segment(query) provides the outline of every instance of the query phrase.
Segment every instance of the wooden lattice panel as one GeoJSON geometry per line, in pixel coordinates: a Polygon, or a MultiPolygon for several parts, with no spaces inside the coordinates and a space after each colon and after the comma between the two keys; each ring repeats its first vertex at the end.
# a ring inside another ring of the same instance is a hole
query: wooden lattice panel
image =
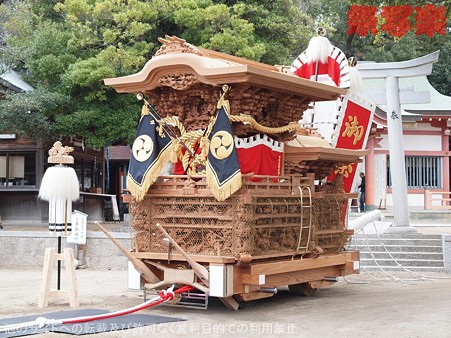
{"type": "MultiPolygon", "coordinates": [[[[155,197],[147,196],[142,202],[133,204],[132,212],[137,214],[136,231],[137,229],[136,241],[138,251],[167,252],[167,242],[163,241],[163,236],[154,225],[159,222],[179,244],[183,249],[192,254],[223,256],[231,256],[241,253],[249,253],[253,255],[266,254],[273,252],[293,251],[296,247],[299,235],[300,213],[300,198],[254,198],[251,204],[244,203],[244,196],[239,196],[223,202],[217,202],[213,197],[155,197]],[[147,225],[143,228],[143,215],[147,215],[147,225]]],[[[303,237],[307,240],[307,232],[303,237]]]]}
{"type": "Polygon", "coordinates": [[[345,228],[344,219],[345,205],[347,198],[342,194],[328,194],[325,198],[319,199],[315,199],[313,202],[313,219],[314,229],[312,239],[316,245],[322,248],[327,253],[333,253],[340,252],[348,240],[348,235],[345,228]]]}
{"type": "Polygon", "coordinates": [[[272,184],[270,180],[255,182],[247,181],[241,190],[225,201],[219,203],[212,195],[207,195],[202,181],[196,181],[196,188],[189,189],[190,194],[184,196],[182,180],[176,179],[171,184],[171,179],[165,179],[151,187],[150,192],[140,203],[133,202],[131,209],[134,227],[136,231],[135,244],[138,252],[168,253],[168,242],[163,240],[163,235],[155,225],[160,223],[187,253],[195,255],[220,256],[235,256],[239,254],[250,254],[254,257],[291,255],[300,247],[299,254],[306,253],[306,248],[313,249],[320,246],[325,252],[340,252],[349,237],[345,230],[343,213],[346,199],[345,194],[314,194],[311,206],[307,196],[300,197],[299,188],[293,189],[293,184],[304,184],[308,187],[312,179],[293,178],[272,184]],[[308,224],[312,224],[309,242],[308,224]]]}

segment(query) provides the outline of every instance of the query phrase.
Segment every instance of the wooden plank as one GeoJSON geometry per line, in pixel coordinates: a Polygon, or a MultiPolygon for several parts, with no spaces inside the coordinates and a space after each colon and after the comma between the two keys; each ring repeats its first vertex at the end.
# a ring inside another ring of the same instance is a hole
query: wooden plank
{"type": "MultiPolygon", "coordinates": [[[[258,263],[259,260],[268,259],[273,259],[285,257],[291,261],[292,257],[296,255],[300,256],[301,255],[305,253],[305,250],[301,250],[297,253],[296,250],[286,250],[281,252],[280,250],[277,252],[272,252],[265,254],[252,256],[252,259],[255,264],[259,264],[258,263]]],[[[358,255],[352,260],[359,260],[358,255]]],[[[347,253],[352,253],[355,251],[350,251],[347,253]]],[[[337,245],[333,245],[334,248],[337,245]]]]}
{"type": "Polygon", "coordinates": [[[74,253],[72,248],[64,248],[64,257],[68,286],[68,291],[70,306],[73,307],[79,307],[78,292],[76,280],[75,268],[75,264],[74,253]]]}
{"type": "Polygon", "coordinates": [[[249,274],[250,270],[248,267],[245,268],[234,266],[233,273],[233,294],[238,294],[247,292],[245,290],[244,282],[243,284],[242,279],[243,274],[249,274]]]}
{"type": "MultiPolygon", "coordinates": [[[[190,224],[179,224],[174,221],[175,224],[173,224],[162,222],[160,222],[164,224],[165,228],[174,228],[178,229],[183,228],[191,228],[198,229],[202,228],[209,229],[233,229],[233,224],[231,225],[211,225],[205,226],[198,224],[200,223],[190,224]]],[[[207,217],[196,217],[198,218],[207,219],[207,217]]],[[[209,217],[209,219],[214,219],[214,217],[209,217]]],[[[159,219],[161,220],[162,218],[164,222],[164,217],[159,219]]],[[[186,218],[184,217],[177,217],[180,218],[186,218]]]]}
{"type": "Polygon", "coordinates": [[[241,283],[245,284],[256,285],[265,285],[263,284],[259,284],[260,282],[260,275],[242,274],[241,279],[241,283]]]}
{"type": "Polygon", "coordinates": [[[219,298],[221,301],[229,310],[236,311],[239,309],[239,303],[232,297],[221,297],[219,298]]]}
{"type": "Polygon", "coordinates": [[[267,254],[261,255],[252,256],[253,260],[254,261],[263,260],[261,259],[275,258],[286,257],[291,260],[292,256],[293,256],[297,254],[301,255],[305,252],[303,251],[296,252],[296,250],[285,250],[287,251],[279,252],[272,252],[267,254]]]}
{"type": "Polygon", "coordinates": [[[326,267],[307,270],[297,271],[292,272],[266,276],[266,283],[263,287],[279,287],[287,285],[302,283],[321,280],[327,277],[335,277],[340,276],[340,266],[329,266],[331,267],[326,267]]]}
{"type": "Polygon", "coordinates": [[[261,263],[255,264],[250,266],[251,271],[250,272],[251,275],[258,275],[262,274],[267,275],[290,272],[295,271],[306,270],[325,267],[329,266],[342,265],[349,261],[353,260],[351,252],[346,253],[320,256],[316,258],[308,258],[298,259],[291,261],[282,261],[266,263],[261,263]]]}
{"type": "MultiPolygon", "coordinates": [[[[199,213],[190,215],[188,214],[176,214],[164,213],[166,214],[155,216],[153,216],[153,219],[157,220],[162,219],[174,218],[181,219],[200,219],[198,218],[206,219],[210,219],[228,221],[232,221],[236,219],[236,216],[233,216],[213,215],[205,213],[206,214],[199,213]]],[[[179,228],[183,225],[178,225],[179,228]]],[[[167,227],[167,225],[164,226],[167,227]]],[[[199,225],[196,226],[199,227],[199,225]]]]}
{"type": "Polygon", "coordinates": [[[330,286],[335,284],[335,282],[328,281],[322,280],[317,280],[319,281],[315,281],[309,282],[311,287],[314,288],[318,288],[330,286]]]}
{"type": "Polygon", "coordinates": [[[359,261],[360,259],[360,252],[358,251],[351,251],[347,252],[349,253],[351,257],[351,261],[353,262],[354,261],[359,261]]]}
{"type": "Polygon", "coordinates": [[[56,298],[67,297],[68,295],[68,291],[66,290],[50,290],[48,294],[49,298],[56,298]]]}
{"type": "Polygon", "coordinates": [[[57,254],[59,253],[54,252],[56,253],[53,253],[53,259],[56,260],[64,260],[65,257],[63,253],[57,254]]]}
{"type": "MultiPolygon", "coordinates": [[[[196,255],[190,255],[194,260],[198,262],[213,263],[235,263],[236,260],[235,257],[225,256],[218,256],[196,255]]],[[[131,252],[131,255],[138,259],[147,259],[164,260],[168,260],[168,253],[140,252],[131,252]]],[[[177,254],[171,253],[171,261],[186,261],[181,254],[177,254]]]]}
{"type": "Polygon", "coordinates": [[[252,292],[250,293],[245,293],[237,295],[236,296],[239,300],[244,301],[249,301],[272,297],[274,295],[273,293],[261,292],[252,292]]]}
{"type": "MultiPolygon", "coordinates": [[[[345,229],[341,229],[339,230],[327,230],[315,231],[315,235],[324,234],[337,234],[344,233],[345,231],[345,229]]],[[[334,246],[336,246],[335,244],[334,246]]]]}
{"type": "Polygon", "coordinates": [[[43,270],[43,275],[38,306],[38,308],[48,307],[48,302],[50,290],[50,286],[53,268],[55,249],[53,248],[46,248],[45,252],[43,270]]]}
{"type": "Polygon", "coordinates": [[[350,275],[350,274],[354,274],[358,273],[359,270],[355,270],[354,267],[354,262],[347,262],[341,269],[341,276],[350,275]]]}
{"type": "MultiPolygon", "coordinates": [[[[228,264],[236,262],[236,258],[232,256],[219,256],[197,255],[189,255],[197,261],[207,263],[213,263],[228,264]]],[[[138,259],[148,259],[163,260],[167,260],[168,257],[167,253],[143,252],[131,252],[131,255],[138,259]]],[[[291,261],[291,257],[296,254],[296,250],[291,250],[280,253],[271,253],[264,255],[252,256],[254,262],[260,259],[276,258],[285,257],[290,257],[290,263],[291,261]]],[[[186,261],[182,255],[173,253],[171,255],[171,261],[186,261]]],[[[359,259],[357,251],[357,256],[349,260],[355,261],[359,259]]],[[[256,266],[258,264],[270,264],[268,263],[261,263],[257,262],[252,266],[256,266]]],[[[278,261],[273,264],[280,264],[280,262],[286,262],[284,261],[278,261]]],[[[351,251],[346,254],[351,255],[355,252],[351,251]]],[[[299,254],[303,254],[300,251],[299,254]]],[[[302,259],[305,261],[306,259],[302,259]]]]}
{"type": "Polygon", "coordinates": [[[329,267],[314,269],[290,272],[273,275],[265,275],[265,284],[259,286],[259,276],[255,275],[243,274],[240,282],[244,284],[253,286],[257,285],[260,287],[278,287],[286,285],[308,282],[316,281],[324,279],[324,277],[336,277],[341,275],[341,271],[340,266],[332,266],[334,267],[329,267]]]}

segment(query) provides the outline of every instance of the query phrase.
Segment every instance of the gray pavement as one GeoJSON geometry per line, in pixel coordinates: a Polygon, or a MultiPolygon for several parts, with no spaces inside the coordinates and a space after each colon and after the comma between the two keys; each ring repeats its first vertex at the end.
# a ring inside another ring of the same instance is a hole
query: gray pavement
{"type": "MultiPolygon", "coordinates": [[[[281,288],[278,294],[271,298],[247,303],[237,312],[228,311],[218,299],[211,299],[208,310],[189,309],[164,306],[144,310],[139,313],[160,315],[185,319],[185,321],[169,324],[159,324],[128,330],[91,335],[85,337],[198,337],[332,337],[336,338],[387,337],[451,337],[451,275],[438,273],[418,274],[403,272],[362,274],[342,278],[333,286],[319,290],[314,297],[307,298],[291,296],[285,288],[281,288]]],[[[2,267],[0,263],[0,318],[31,315],[70,310],[68,299],[62,298],[51,299],[47,308],[37,309],[42,274],[41,265],[31,268],[20,268],[2,267]]],[[[141,304],[143,300],[143,291],[128,289],[128,272],[124,270],[84,269],[76,271],[81,309],[105,309],[110,311],[121,310],[141,304]]],[[[412,220],[411,224],[419,233],[432,234],[451,234],[451,219],[412,220]]],[[[6,231],[47,231],[47,225],[4,224],[6,231]]],[[[105,225],[112,231],[128,231],[123,223],[112,223],[105,225]]],[[[74,337],[66,334],[48,333],[31,336],[36,338],[49,337],[74,337]]],[[[87,230],[96,231],[92,223],[87,230]]],[[[62,283],[64,289],[64,273],[62,283]]]]}
{"type": "MultiPolygon", "coordinates": [[[[292,296],[284,287],[273,298],[246,303],[244,307],[236,312],[229,311],[216,299],[212,299],[207,310],[191,309],[161,306],[140,312],[186,319],[186,321],[169,324],[160,324],[128,330],[91,335],[85,337],[230,337],[344,337],[348,338],[367,337],[450,337],[451,317],[451,280],[447,274],[412,274],[402,273],[378,275],[361,274],[349,276],[333,286],[319,290],[314,296],[309,298],[292,296]]],[[[0,269],[0,318],[29,315],[71,310],[65,298],[51,298],[48,308],[37,309],[42,271],[34,269],[0,269]]],[[[79,294],[80,308],[93,309],[121,310],[143,303],[142,291],[128,289],[127,271],[110,271],[86,269],[76,271],[79,294]]],[[[66,334],[48,333],[32,336],[37,337],[74,337],[66,334]]]]}

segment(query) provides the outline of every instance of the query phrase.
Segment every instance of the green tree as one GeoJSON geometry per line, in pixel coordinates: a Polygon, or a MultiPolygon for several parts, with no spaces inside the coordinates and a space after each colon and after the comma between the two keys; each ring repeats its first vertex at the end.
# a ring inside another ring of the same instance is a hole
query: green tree
{"type": "Polygon", "coordinates": [[[307,43],[314,30],[313,21],[300,10],[300,0],[257,1],[159,0],[148,1],[86,0],[49,1],[45,0],[23,0],[0,4],[0,25],[4,31],[4,43],[0,47],[0,59],[8,66],[18,71],[36,90],[19,95],[10,95],[0,102],[0,129],[26,133],[50,140],[57,135],[79,135],[86,138],[90,146],[104,146],[117,139],[130,141],[133,137],[140,110],[138,101],[130,95],[117,94],[114,90],[103,85],[103,79],[137,73],[159,48],[157,38],[166,34],[179,36],[196,45],[271,64],[289,64],[307,43]],[[24,119],[19,129],[14,122],[16,118],[28,112],[36,118],[36,122],[30,124],[31,118],[24,119]],[[44,104],[46,98],[54,98],[54,105],[44,104]],[[43,125],[37,134],[36,124],[43,125]],[[18,96],[22,101],[18,105],[18,96]]]}

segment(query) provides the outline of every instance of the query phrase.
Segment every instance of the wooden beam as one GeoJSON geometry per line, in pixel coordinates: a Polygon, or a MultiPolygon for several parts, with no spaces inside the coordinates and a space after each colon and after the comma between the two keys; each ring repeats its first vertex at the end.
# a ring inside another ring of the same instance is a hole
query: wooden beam
{"type": "Polygon", "coordinates": [[[221,297],[219,298],[221,301],[229,310],[236,311],[239,309],[239,303],[232,297],[221,297]]]}
{"type": "Polygon", "coordinates": [[[282,286],[296,284],[309,282],[322,280],[326,277],[333,277],[340,276],[340,266],[331,266],[329,267],[319,268],[308,270],[298,271],[273,275],[266,276],[266,283],[263,287],[280,287],[282,286]]]}
{"type": "Polygon", "coordinates": [[[315,281],[309,282],[311,287],[316,289],[318,288],[330,286],[335,284],[335,282],[328,281],[322,280],[317,280],[319,281],[315,281]]]}
{"type": "Polygon", "coordinates": [[[289,272],[272,275],[267,275],[265,278],[265,284],[259,285],[259,275],[253,275],[243,274],[240,281],[235,281],[235,290],[240,290],[240,293],[245,293],[249,290],[254,290],[263,287],[279,287],[294,284],[310,282],[316,284],[315,288],[321,285],[325,286],[333,284],[334,282],[324,281],[324,277],[337,277],[342,275],[342,269],[338,266],[332,266],[328,267],[306,270],[289,272]],[[244,284],[242,288],[238,288],[237,282],[244,284]]]}
{"type": "Polygon", "coordinates": [[[258,263],[250,266],[250,275],[258,275],[262,274],[267,275],[272,275],[282,273],[320,268],[324,267],[342,265],[350,261],[358,260],[354,258],[355,256],[350,252],[346,253],[320,256],[316,258],[310,258],[298,259],[291,261],[282,261],[266,263],[258,263]]]}
{"type": "Polygon", "coordinates": [[[237,298],[242,301],[250,301],[259,299],[268,298],[274,296],[274,294],[273,293],[259,292],[250,292],[252,293],[248,293],[236,295],[237,298]]]}
{"type": "MultiPolygon", "coordinates": [[[[218,263],[222,264],[229,263],[235,263],[236,261],[235,257],[223,256],[218,256],[196,255],[190,255],[194,260],[198,262],[211,263],[218,263]]],[[[131,252],[131,255],[138,259],[147,259],[164,260],[168,260],[168,253],[140,252],[131,252]]],[[[177,254],[171,253],[171,261],[187,261],[181,254],[177,254]]]]}

